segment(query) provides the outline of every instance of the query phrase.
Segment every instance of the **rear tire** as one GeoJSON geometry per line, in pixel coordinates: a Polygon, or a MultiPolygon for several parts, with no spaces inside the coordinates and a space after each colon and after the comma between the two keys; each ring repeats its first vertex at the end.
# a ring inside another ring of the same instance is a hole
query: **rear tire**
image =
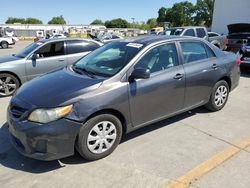
{"type": "Polygon", "coordinates": [[[221,110],[225,105],[227,102],[229,95],[229,86],[227,82],[223,80],[217,82],[214,87],[212,91],[209,102],[205,105],[206,108],[211,111],[214,112],[221,110]]]}
{"type": "Polygon", "coordinates": [[[81,127],[78,138],[76,148],[82,157],[88,160],[97,160],[105,157],[112,153],[118,145],[120,143],[122,135],[122,125],[119,119],[115,116],[111,114],[100,114],[90,119],[81,127]]]}
{"type": "Polygon", "coordinates": [[[1,43],[1,47],[4,49],[7,49],[9,45],[8,44],[6,41],[2,41],[1,43]]]}

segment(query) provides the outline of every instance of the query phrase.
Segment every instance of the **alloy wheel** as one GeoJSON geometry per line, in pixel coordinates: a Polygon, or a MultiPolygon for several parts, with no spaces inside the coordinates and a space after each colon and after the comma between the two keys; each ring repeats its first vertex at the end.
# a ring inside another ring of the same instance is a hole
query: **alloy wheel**
{"type": "Polygon", "coordinates": [[[8,76],[4,77],[6,76],[1,77],[0,75],[0,96],[6,96],[11,95],[16,91],[17,87],[17,83],[14,82],[16,81],[12,78],[8,76]]]}

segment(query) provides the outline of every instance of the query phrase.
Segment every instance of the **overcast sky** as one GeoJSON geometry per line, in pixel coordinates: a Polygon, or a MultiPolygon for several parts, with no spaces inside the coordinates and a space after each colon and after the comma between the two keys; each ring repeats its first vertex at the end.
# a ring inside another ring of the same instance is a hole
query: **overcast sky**
{"type": "MultiPolygon", "coordinates": [[[[63,0],[59,1],[43,0],[39,1],[29,0],[8,0],[1,2],[0,15],[0,23],[4,23],[8,17],[23,17],[21,18],[33,17],[37,18],[43,21],[43,23],[47,23],[53,16],[58,16],[63,15],[68,24],[88,24],[95,19],[109,20],[115,18],[122,18],[126,19],[130,22],[132,17],[135,18],[135,21],[147,21],[147,19],[153,17],[157,17],[159,8],[163,6],[166,7],[170,7],[176,2],[181,2],[182,0],[118,0],[63,0]]],[[[196,0],[188,0],[193,3],[196,3],[196,0]]]]}

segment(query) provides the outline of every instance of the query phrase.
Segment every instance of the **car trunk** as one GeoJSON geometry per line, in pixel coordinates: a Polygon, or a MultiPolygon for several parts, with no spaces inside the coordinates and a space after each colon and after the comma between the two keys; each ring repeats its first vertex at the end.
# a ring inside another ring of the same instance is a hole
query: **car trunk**
{"type": "Polygon", "coordinates": [[[227,37],[228,41],[227,48],[228,46],[229,50],[236,51],[240,49],[244,43],[249,43],[250,41],[250,24],[246,23],[237,23],[239,24],[234,24],[228,25],[228,29],[229,33],[227,37]]]}

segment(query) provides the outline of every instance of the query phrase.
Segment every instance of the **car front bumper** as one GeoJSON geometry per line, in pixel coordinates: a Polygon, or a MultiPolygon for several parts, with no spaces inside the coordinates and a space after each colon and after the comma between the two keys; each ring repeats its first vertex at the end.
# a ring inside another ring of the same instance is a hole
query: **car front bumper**
{"type": "Polygon", "coordinates": [[[8,118],[9,130],[11,139],[14,146],[17,150],[19,152],[25,156],[36,159],[48,161],[55,160],[70,156],[74,154],[74,149],[76,138],[79,132],[79,130],[82,124],[66,119],[62,119],[52,122],[45,124],[41,124],[33,122],[27,121],[18,121],[11,117],[11,116],[8,112],[8,118]]]}

